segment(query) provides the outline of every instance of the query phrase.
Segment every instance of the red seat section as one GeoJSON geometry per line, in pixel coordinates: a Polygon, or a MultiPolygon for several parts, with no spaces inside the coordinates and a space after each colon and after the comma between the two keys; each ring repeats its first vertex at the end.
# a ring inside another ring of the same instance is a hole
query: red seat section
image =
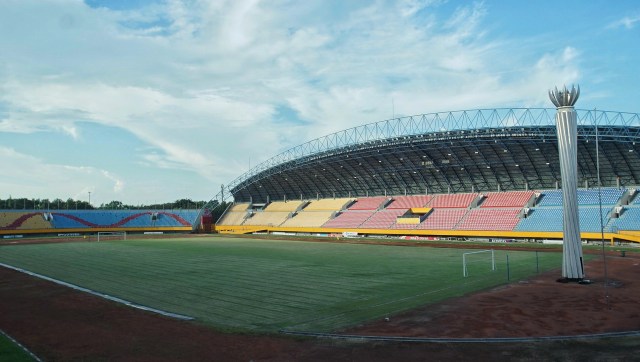
{"type": "Polygon", "coordinates": [[[393,202],[385,208],[390,209],[407,209],[412,208],[423,207],[429,203],[434,197],[430,195],[413,195],[411,196],[397,196],[393,197],[393,202]]]}
{"type": "Polygon", "coordinates": [[[440,209],[433,209],[432,211],[422,223],[417,226],[417,229],[429,229],[427,230],[436,229],[453,229],[454,227],[462,218],[468,211],[465,207],[465,209],[442,208],[440,209]]]}
{"type": "Polygon", "coordinates": [[[353,211],[347,210],[339,215],[335,218],[328,221],[322,227],[329,228],[356,228],[359,226],[375,213],[375,211],[353,211]]]}
{"type": "Polygon", "coordinates": [[[462,193],[460,194],[449,194],[437,195],[434,199],[428,206],[435,208],[468,208],[471,204],[480,194],[476,193],[462,193]]]}
{"type": "Polygon", "coordinates": [[[521,209],[519,208],[480,208],[471,210],[458,226],[455,228],[461,230],[513,230],[520,219],[517,217],[521,209]]]}
{"type": "Polygon", "coordinates": [[[491,192],[486,194],[486,198],[483,202],[480,207],[482,208],[497,207],[524,207],[528,202],[534,195],[534,191],[514,191],[510,192],[491,192]]]}
{"type": "Polygon", "coordinates": [[[386,202],[389,198],[382,196],[377,197],[370,197],[360,198],[352,205],[347,210],[376,210],[386,202]]]}
{"type": "Polygon", "coordinates": [[[405,213],[407,211],[404,209],[385,209],[377,212],[373,215],[360,226],[360,228],[365,228],[386,229],[390,228],[396,221],[397,217],[405,213]]]}

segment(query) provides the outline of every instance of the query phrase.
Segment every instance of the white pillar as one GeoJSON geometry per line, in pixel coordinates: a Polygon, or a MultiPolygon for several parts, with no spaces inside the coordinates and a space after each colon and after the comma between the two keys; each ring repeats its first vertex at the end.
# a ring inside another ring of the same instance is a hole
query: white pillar
{"type": "Polygon", "coordinates": [[[563,255],[562,274],[563,278],[580,280],[584,278],[583,254],[580,233],[578,212],[577,189],[577,116],[573,106],[579,95],[579,88],[569,91],[565,88],[560,91],[549,91],[550,100],[557,106],[556,121],[561,177],[563,201],[563,255]]]}

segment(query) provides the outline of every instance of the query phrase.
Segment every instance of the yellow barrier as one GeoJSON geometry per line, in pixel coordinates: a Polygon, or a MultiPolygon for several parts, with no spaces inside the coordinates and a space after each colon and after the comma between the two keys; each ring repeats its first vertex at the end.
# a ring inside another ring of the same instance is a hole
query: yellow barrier
{"type": "Polygon", "coordinates": [[[411,213],[414,214],[419,215],[428,214],[430,211],[431,213],[432,208],[410,208],[411,213]]]}
{"type": "Polygon", "coordinates": [[[144,232],[192,232],[192,226],[184,227],[157,227],[152,229],[150,228],[84,228],[62,229],[42,229],[22,230],[18,229],[10,230],[0,230],[0,235],[36,235],[40,234],[45,235],[68,234],[72,233],[89,234],[100,232],[110,232],[114,231],[137,232],[141,233],[144,232]]]}
{"type": "Polygon", "coordinates": [[[416,225],[420,223],[420,221],[421,221],[419,216],[408,217],[404,217],[401,216],[397,217],[396,222],[398,224],[412,224],[416,225]]]}
{"type": "MultiPolygon", "coordinates": [[[[517,239],[563,239],[563,232],[540,232],[506,231],[468,230],[421,230],[391,229],[325,228],[289,227],[267,227],[257,230],[252,230],[248,228],[240,226],[235,226],[225,230],[217,228],[217,231],[221,233],[234,233],[245,234],[257,231],[270,232],[285,232],[319,234],[325,234],[349,232],[356,232],[361,235],[392,235],[401,236],[405,235],[422,236],[445,237],[482,238],[517,239]]],[[[604,240],[611,242],[618,241],[624,241],[640,243],[640,231],[635,236],[635,233],[604,233],[604,240]]],[[[601,240],[603,235],[600,233],[582,232],[580,237],[585,240],[601,240]]]]}

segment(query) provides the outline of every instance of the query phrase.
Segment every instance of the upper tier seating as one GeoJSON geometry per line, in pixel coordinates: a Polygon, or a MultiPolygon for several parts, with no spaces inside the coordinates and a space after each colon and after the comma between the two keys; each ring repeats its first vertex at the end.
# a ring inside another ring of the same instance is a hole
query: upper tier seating
{"type": "Polygon", "coordinates": [[[375,213],[375,211],[367,210],[357,211],[353,211],[347,210],[336,217],[326,222],[322,227],[329,228],[357,228],[370,217],[375,213]]]}
{"type": "Polygon", "coordinates": [[[263,210],[266,212],[292,212],[297,210],[304,202],[299,200],[297,201],[278,201],[272,202],[263,210]]]}
{"type": "Polygon", "coordinates": [[[230,207],[228,211],[232,212],[236,212],[247,211],[247,210],[250,206],[250,204],[248,203],[235,203],[230,207]]]}
{"type": "Polygon", "coordinates": [[[511,191],[509,192],[491,192],[487,193],[485,198],[481,205],[481,208],[500,207],[524,207],[528,202],[534,195],[534,191],[511,191]]]}
{"type": "Polygon", "coordinates": [[[388,209],[402,209],[406,210],[410,208],[418,208],[425,207],[434,197],[430,195],[413,195],[409,196],[393,196],[393,202],[386,207],[388,209]]]}
{"type": "Polygon", "coordinates": [[[458,225],[455,229],[464,230],[513,230],[519,220],[517,216],[521,210],[520,208],[480,208],[470,210],[469,212],[458,225]]]}
{"type": "MultiPolygon", "coordinates": [[[[545,190],[541,192],[541,196],[536,206],[562,206],[563,203],[562,198],[562,190],[545,190]]],[[[578,189],[577,191],[578,205],[599,205],[599,193],[598,189],[578,189]]],[[[615,205],[626,190],[614,188],[602,188],[601,191],[602,205],[615,205]]]]}
{"type": "Polygon", "coordinates": [[[388,198],[383,196],[378,197],[369,197],[361,198],[357,199],[355,203],[348,207],[348,209],[353,211],[358,210],[376,210],[380,207],[387,202],[388,198]]]}
{"type": "Polygon", "coordinates": [[[430,202],[428,206],[434,208],[468,208],[471,204],[479,195],[478,193],[463,193],[459,194],[446,194],[438,195],[430,202]]]}
{"type": "Polygon", "coordinates": [[[338,211],[343,209],[354,199],[348,198],[331,198],[327,199],[322,199],[310,201],[312,202],[304,208],[304,211],[338,211]]]}

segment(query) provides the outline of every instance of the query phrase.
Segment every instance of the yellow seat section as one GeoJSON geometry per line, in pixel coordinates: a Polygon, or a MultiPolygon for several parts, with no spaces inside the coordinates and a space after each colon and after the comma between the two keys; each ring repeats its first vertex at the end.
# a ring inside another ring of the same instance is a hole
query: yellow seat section
{"type": "Polygon", "coordinates": [[[241,225],[246,217],[246,212],[250,205],[249,203],[238,203],[231,206],[228,210],[223,216],[221,220],[217,222],[217,225],[224,225],[228,226],[233,225],[241,225]]]}
{"type": "Polygon", "coordinates": [[[288,217],[291,213],[287,211],[262,211],[254,213],[254,215],[246,220],[243,225],[264,226],[278,226],[284,222],[288,217]]]}
{"type": "Polygon", "coordinates": [[[297,214],[297,215],[291,218],[286,220],[282,225],[284,227],[320,227],[332,217],[333,211],[304,211],[297,214]]]}
{"type": "Polygon", "coordinates": [[[264,210],[264,212],[292,212],[297,210],[304,202],[302,201],[277,201],[269,204],[264,210]]]}
{"type": "Polygon", "coordinates": [[[329,199],[322,199],[311,201],[311,203],[304,208],[304,211],[338,211],[343,209],[354,200],[351,198],[331,198],[329,199]]]}
{"type": "Polygon", "coordinates": [[[223,217],[217,224],[220,225],[241,225],[243,222],[246,215],[246,212],[227,212],[223,217]]]}

